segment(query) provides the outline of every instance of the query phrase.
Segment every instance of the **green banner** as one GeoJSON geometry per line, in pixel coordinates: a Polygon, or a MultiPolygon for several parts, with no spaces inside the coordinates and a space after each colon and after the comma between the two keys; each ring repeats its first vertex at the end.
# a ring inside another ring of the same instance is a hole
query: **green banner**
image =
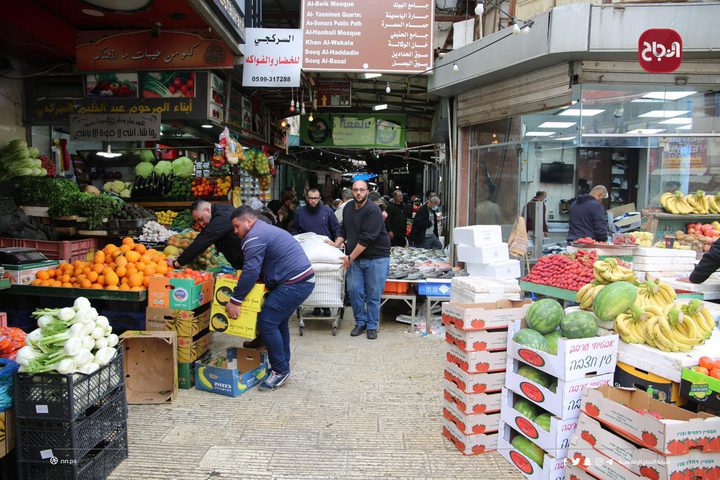
{"type": "Polygon", "coordinates": [[[313,122],[308,121],[308,116],[301,116],[300,134],[303,145],[309,146],[332,147],[367,148],[392,148],[405,147],[405,138],[406,116],[399,114],[313,114],[313,122]]]}

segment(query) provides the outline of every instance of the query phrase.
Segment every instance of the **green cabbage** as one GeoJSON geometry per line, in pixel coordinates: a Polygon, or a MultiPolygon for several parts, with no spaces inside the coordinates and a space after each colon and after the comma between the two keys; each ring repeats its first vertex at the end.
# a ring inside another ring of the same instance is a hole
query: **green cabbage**
{"type": "Polygon", "coordinates": [[[190,177],[193,172],[193,164],[192,160],[187,157],[183,156],[178,158],[172,162],[172,169],[174,174],[178,177],[190,177]]]}
{"type": "Polygon", "coordinates": [[[34,159],[38,158],[39,154],[39,150],[35,147],[31,147],[30,149],[29,147],[29,157],[34,159]]]}
{"type": "Polygon", "coordinates": [[[135,167],[135,172],[137,176],[144,178],[150,176],[153,171],[153,165],[148,162],[139,162],[135,167]]]}
{"type": "Polygon", "coordinates": [[[154,168],[154,171],[158,176],[164,174],[169,176],[172,172],[172,164],[170,161],[162,160],[157,163],[154,168]]]}
{"type": "Polygon", "coordinates": [[[152,150],[141,150],[139,153],[139,157],[142,162],[151,162],[155,161],[155,157],[152,150]]]}

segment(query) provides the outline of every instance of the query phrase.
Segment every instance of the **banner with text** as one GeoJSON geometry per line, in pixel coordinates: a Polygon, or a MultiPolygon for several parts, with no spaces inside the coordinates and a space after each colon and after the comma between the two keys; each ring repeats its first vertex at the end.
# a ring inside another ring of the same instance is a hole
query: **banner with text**
{"type": "Polygon", "coordinates": [[[406,119],[405,115],[393,114],[321,114],[314,114],[313,121],[309,122],[307,116],[302,116],[300,126],[301,138],[303,145],[314,146],[360,148],[396,148],[405,146],[405,131],[406,119]]]}
{"type": "Polygon", "coordinates": [[[247,87],[299,87],[302,64],[302,55],[303,35],[301,29],[282,29],[248,28],[246,32],[246,39],[242,86],[247,87]]]}
{"type": "Polygon", "coordinates": [[[90,141],[141,141],[160,140],[160,114],[99,114],[97,115],[70,115],[70,132],[72,140],[90,141]]]}

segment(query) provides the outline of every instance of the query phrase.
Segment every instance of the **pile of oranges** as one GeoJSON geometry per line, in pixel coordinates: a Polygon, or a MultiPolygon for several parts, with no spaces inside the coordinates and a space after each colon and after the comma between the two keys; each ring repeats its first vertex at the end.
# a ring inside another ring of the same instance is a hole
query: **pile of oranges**
{"type": "Polygon", "coordinates": [[[125,237],[120,246],[109,244],[101,250],[96,252],[92,261],[78,261],[60,264],[56,269],[49,269],[38,272],[31,285],[41,286],[131,291],[146,290],[149,284],[150,277],[157,274],[166,275],[169,269],[164,254],[153,249],[147,249],[143,244],[136,244],[131,237],[125,237]]]}

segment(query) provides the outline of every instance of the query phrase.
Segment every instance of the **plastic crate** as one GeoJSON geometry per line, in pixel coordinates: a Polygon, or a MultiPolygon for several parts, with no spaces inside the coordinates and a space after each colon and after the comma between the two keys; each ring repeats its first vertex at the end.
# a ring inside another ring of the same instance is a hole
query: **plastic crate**
{"type": "Polygon", "coordinates": [[[127,424],[124,423],[104,439],[82,458],[76,462],[63,461],[52,457],[46,460],[39,462],[18,461],[19,479],[38,480],[98,480],[107,478],[128,455],[127,424]]]}
{"type": "Polygon", "coordinates": [[[98,404],[112,391],[124,384],[123,358],[122,349],[117,349],[117,353],[111,362],[90,375],[78,374],[65,375],[56,373],[47,373],[33,374],[17,372],[15,376],[14,394],[17,418],[52,420],[74,420],[92,413],[91,407],[98,404]]]}
{"type": "Polygon", "coordinates": [[[62,241],[35,240],[29,239],[20,239],[5,237],[0,237],[0,248],[11,247],[19,247],[32,248],[37,250],[51,260],[64,260],[70,262],[77,260],[85,260],[90,252],[97,249],[97,238],[91,238],[82,240],[62,241]]]}
{"type": "Polygon", "coordinates": [[[450,297],[451,287],[451,282],[425,282],[418,284],[418,294],[421,295],[439,297],[450,297]]]}
{"type": "Polygon", "coordinates": [[[18,370],[19,366],[17,363],[10,359],[0,358],[0,412],[7,410],[13,406],[13,383],[14,373],[18,370]]]}
{"type": "Polygon", "coordinates": [[[407,294],[409,287],[409,283],[405,282],[386,281],[385,288],[383,293],[388,294],[407,294]]]}
{"type": "Polygon", "coordinates": [[[110,394],[97,405],[93,407],[93,412],[85,417],[75,421],[59,421],[31,419],[16,419],[16,447],[19,461],[42,461],[52,457],[62,460],[77,462],[106,437],[127,421],[127,403],[125,389],[123,385],[110,394]]]}

